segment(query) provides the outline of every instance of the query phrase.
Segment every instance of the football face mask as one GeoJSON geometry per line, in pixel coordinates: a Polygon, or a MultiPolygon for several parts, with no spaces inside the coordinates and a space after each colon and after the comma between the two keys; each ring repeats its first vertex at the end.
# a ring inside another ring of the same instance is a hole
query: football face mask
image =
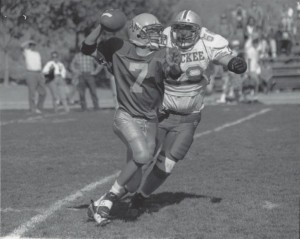
{"type": "Polygon", "coordinates": [[[128,31],[129,41],[135,45],[142,48],[150,48],[151,50],[155,50],[162,46],[164,46],[166,42],[166,37],[163,36],[163,27],[161,23],[159,21],[154,15],[146,13],[143,13],[133,18],[127,29],[128,31]]]}
{"type": "Polygon", "coordinates": [[[147,41],[149,43],[145,44],[151,49],[158,49],[158,48],[166,46],[166,37],[163,33],[163,26],[160,24],[152,24],[154,25],[149,25],[142,28],[140,32],[139,37],[143,40],[147,41]]]}
{"type": "Polygon", "coordinates": [[[182,49],[186,49],[190,48],[198,41],[200,34],[200,26],[196,24],[182,23],[176,23],[171,26],[171,39],[174,44],[178,47],[182,49]]]}

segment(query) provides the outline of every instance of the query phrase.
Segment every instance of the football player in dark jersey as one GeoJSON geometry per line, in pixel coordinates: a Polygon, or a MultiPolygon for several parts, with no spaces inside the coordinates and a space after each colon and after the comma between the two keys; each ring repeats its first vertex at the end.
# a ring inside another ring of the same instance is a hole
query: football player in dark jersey
{"type": "MultiPolygon", "coordinates": [[[[159,48],[163,41],[163,27],[157,18],[151,14],[144,13],[134,17],[130,22],[127,27],[129,41],[114,37],[108,39],[97,44],[103,30],[101,24],[89,34],[84,41],[81,49],[84,54],[91,54],[96,50],[98,59],[105,62],[114,75],[116,81],[117,97],[119,107],[116,111],[113,124],[114,131],[127,146],[127,163],[114,183],[109,191],[104,194],[96,201],[91,203],[88,209],[88,217],[95,220],[98,224],[102,225],[109,221],[110,215],[110,211],[115,201],[119,199],[127,193],[126,185],[135,175],[139,174],[143,165],[147,165],[152,159],[155,148],[155,140],[158,122],[157,115],[158,109],[162,102],[164,87],[163,79],[169,76],[177,78],[181,73],[180,62],[180,55],[177,50],[166,48],[159,48]]],[[[140,182],[136,182],[138,187],[140,182]]]]}

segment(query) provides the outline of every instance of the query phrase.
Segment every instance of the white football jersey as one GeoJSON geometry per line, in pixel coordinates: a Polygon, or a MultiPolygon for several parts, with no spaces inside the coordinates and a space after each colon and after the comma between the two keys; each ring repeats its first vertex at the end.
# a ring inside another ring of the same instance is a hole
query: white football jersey
{"type": "MultiPolygon", "coordinates": [[[[167,78],[165,81],[165,92],[163,106],[168,109],[181,113],[190,113],[200,111],[203,107],[203,101],[206,87],[209,83],[209,78],[205,73],[206,70],[210,62],[218,60],[226,55],[231,54],[231,51],[228,47],[228,41],[221,36],[211,32],[204,28],[202,28],[200,32],[200,38],[192,48],[185,50],[181,50],[181,68],[183,72],[181,76],[177,79],[167,78]]],[[[167,37],[167,47],[175,47],[171,40],[171,27],[167,27],[164,31],[164,33],[167,37]]]]}

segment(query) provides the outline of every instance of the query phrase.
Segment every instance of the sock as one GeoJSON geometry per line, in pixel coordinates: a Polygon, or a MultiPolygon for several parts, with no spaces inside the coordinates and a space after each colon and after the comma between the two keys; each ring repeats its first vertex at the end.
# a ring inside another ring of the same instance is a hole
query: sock
{"type": "Polygon", "coordinates": [[[156,165],[155,165],[152,170],[147,177],[144,182],[140,191],[140,192],[144,197],[148,197],[158,188],[162,185],[170,174],[168,174],[159,169],[156,165]]]}
{"type": "Polygon", "coordinates": [[[122,186],[118,183],[117,179],[111,188],[110,191],[110,192],[114,194],[120,198],[127,193],[127,191],[124,186],[122,186]]]}
{"type": "Polygon", "coordinates": [[[126,190],[130,193],[133,193],[137,191],[141,183],[143,175],[142,171],[142,167],[140,167],[131,178],[126,184],[125,186],[126,190]]]}

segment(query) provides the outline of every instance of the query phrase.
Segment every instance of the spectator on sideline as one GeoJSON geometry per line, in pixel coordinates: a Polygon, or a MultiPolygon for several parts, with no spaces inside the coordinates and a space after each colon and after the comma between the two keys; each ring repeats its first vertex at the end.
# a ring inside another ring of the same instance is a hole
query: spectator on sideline
{"type": "Polygon", "coordinates": [[[42,67],[42,62],[40,53],[36,49],[36,41],[29,40],[21,44],[25,61],[26,70],[26,82],[28,89],[28,95],[30,111],[33,113],[41,114],[42,112],[46,96],[46,92],[45,79],[41,73],[42,67]],[[37,90],[38,96],[38,101],[36,105],[35,98],[35,94],[37,90]]]}
{"type": "Polygon", "coordinates": [[[90,88],[89,89],[93,104],[94,110],[100,110],[99,105],[97,93],[96,89],[95,76],[101,69],[102,66],[98,65],[94,57],[89,55],[84,55],[81,51],[74,56],[74,57],[71,63],[71,67],[73,74],[74,72],[77,77],[78,75],[78,89],[80,101],[80,103],[82,111],[86,111],[87,107],[85,95],[86,87],[90,88]]]}
{"type": "Polygon", "coordinates": [[[43,73],[45,76],[47,80],[47,86],[48,86],[51,93],[54,111],[57,112],[57,107],[59,102],[62,102],[65,112],[69,112],[70,110],[67,102],[66,81],[65,83],[66,73],[66,69],[63,63],[60,61],[58,52],[54,51],[51,54],[51,60],[47,62],[43,69],[43,73]]]}

